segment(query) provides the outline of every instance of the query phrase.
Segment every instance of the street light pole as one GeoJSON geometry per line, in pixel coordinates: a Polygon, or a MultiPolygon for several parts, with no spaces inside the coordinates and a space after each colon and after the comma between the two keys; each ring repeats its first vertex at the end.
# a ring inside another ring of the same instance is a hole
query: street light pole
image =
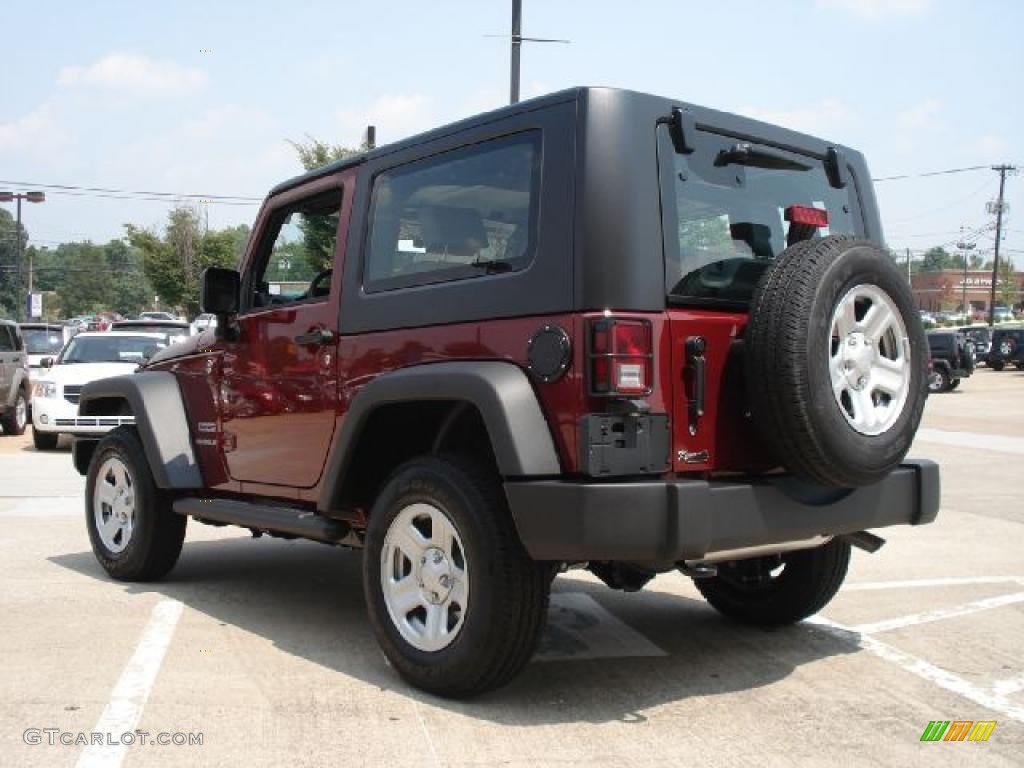
{"type": "Polygon", "coordinates": [[[0,202],[16,201],[16,221],[15,234],[16,250],[15,273],[16,299],[16,316],[19,321],[24,320],[25,310],[25,297],[22,293],[22,256],[23,250],[21,221],[22,221],[21,209],[23,200],[33,203],[40,203],[45,201],[45,193],[38,191],[32,191],[23,193],[0,192],[0,202]]]}
{"type": "MultiPolygon", "coordinates": [[[[962,310],[965,314],[967,318],[965,322],[969,325],[973,320],[972,314],[968,309],[967,301],[968,259],[967,252],[975,248],[977,243],[962,241],[957,243],[957,247],[961,252],[963,263],[962,298],[962,310]]],[[[963,228],[961,225],[961,237],[963,233],[963,228]]]]}

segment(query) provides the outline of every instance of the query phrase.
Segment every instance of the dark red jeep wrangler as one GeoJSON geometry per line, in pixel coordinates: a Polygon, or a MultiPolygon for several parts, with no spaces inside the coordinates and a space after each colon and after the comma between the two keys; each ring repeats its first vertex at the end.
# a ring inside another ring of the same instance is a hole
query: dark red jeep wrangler
{"type": "Polygon", "coordinates": [[[840,588],[853,544],[873,552],[883,541],[866,529],[932,522],[940,505],[938,469],[928,462],[904,462],[925,402],[928,347],[907,282],[885,251],[870,176],[860,153],[803,134],[665,98],[611,89],[580,88],[521,103],[337,162],[277,186],[263,206],[240,270],[207,270],[202,308],[219,316],[216,328],[160,352],[135,374],[87,384],[79,402],[83,416],[135,415],[135,426],[74,447],[74,464],[87,475],[86,520],[96,557],[115,579],[148,580],[165,576],[180,554],[187,519],[363,549],[365,598],[375,633],[394,668],[414,685],[444,695],[469,695],[506,683],[528,662],[543,628],[552,578],[562,567],[584,565],[614,589],[638,590],[656,574],[676,569],[691,577],[714,608],[736,619],[764,625],[797,621],[821,609],[840,588]]]}

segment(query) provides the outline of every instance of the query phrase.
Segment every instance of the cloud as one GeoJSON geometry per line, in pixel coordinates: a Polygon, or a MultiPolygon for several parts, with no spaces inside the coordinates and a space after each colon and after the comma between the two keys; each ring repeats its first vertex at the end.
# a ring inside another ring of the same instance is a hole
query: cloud
{"type": "Polygon", "coordinates": [[[33,153],[51,152],[55,148],[68,142],[68,136],[57,117],[52,104],[44,103],[26,115],[11,121],[0,123],[0,152],[11,150],[33,153]]]}
{"type": "Polygon", "coordinates": [[[384,94],[364,107],[353,109],[339,108],[336,113],[337,120],[341,123],[350,143],[358,143],[361,139],[366,126],[373,125],[377,126],[378,143],[386,143],[437,127],[438,123],[430,98],[422,94],[384,94]]]}
{"type": "Polygon", "coordinates": [[[110,53],[92,64],[85,66],[68,66],[61,69],[58,75],[58,84],[67,87],[83,87],[161,95],[193,92],[204,87],[207,77],[201,69],[182,66],[172,61],[157,60],[141,55],[126,53],[110,53]]]}
{"type": "Polygon", "coordinates": [[[865,19],[876,20],[892,16],[920,14],[927,11],[932,4],[932,0],[817,0],[817,5],[820,7],[845,11],[865,19]]]}
{"type": "Polygon", "coordinates": [[[738,108],[738,112],[753,118],[795,130],[817,135],[833,135],[839,132],[848,133],[846,126],[854,117],[852,110],[844,103],[837,99],[829,98],[816,103],[788,109],[765,109],[749,106],[738,108]]]}
{"type": "Polygon", "coordinates": [[[968,148],[972,154],[979,157],[985,161],[990,161],[994,162],[1002,158],[1009,150],[1009,143],[1003,137],[993,134],[985,134],[980,136],[968,145],[968,148]]]}
{"type": "Polygon", "coordinates": [[[943,106],[941,101],[934,99],[929,99],[900,112],[896,116],[898,122],[905,127],[916,129],[928,129],[937,127],[942,124],[941,117],[943,106]]]}

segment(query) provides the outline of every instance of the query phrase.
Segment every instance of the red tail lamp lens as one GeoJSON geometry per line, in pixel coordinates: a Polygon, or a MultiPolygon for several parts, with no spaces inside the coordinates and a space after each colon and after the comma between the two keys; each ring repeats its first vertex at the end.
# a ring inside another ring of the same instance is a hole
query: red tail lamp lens
{"type": "Polygon", "coordinates": [[[609,395],[648,395],[653,385],[653,354],[651,325],[647,320],[603,317],[592,321],[590,357],[591,390],[594,394],[609,395]]]}
{"type": "Polygon", "coordinates": [[[794,205],[786,208],[784,213],[784,217],[787,222],[815,227],[816,228],[823,228],[828,226],[828,211],[808,206],[802,206],[794,205]]]}

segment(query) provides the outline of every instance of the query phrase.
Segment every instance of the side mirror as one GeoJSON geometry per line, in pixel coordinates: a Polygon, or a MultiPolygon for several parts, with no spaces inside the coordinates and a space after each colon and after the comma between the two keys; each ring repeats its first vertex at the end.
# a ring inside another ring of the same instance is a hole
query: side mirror
{"type": "Polygon", "coordinates": [[[40,364],[42,368],[47,368],[47,369],[52,367],[54,363],[54,357],[45,357],[40,360],[40,364]]]}
{"type": "Polygon", "coordinates": [[[240,297],[240,276],[238,271],[231,269],[216,267],[207,267],[201,275],[201,290],[200,303],[203,313],[217,314],[218,318],[238,313],[240,297]]]}

